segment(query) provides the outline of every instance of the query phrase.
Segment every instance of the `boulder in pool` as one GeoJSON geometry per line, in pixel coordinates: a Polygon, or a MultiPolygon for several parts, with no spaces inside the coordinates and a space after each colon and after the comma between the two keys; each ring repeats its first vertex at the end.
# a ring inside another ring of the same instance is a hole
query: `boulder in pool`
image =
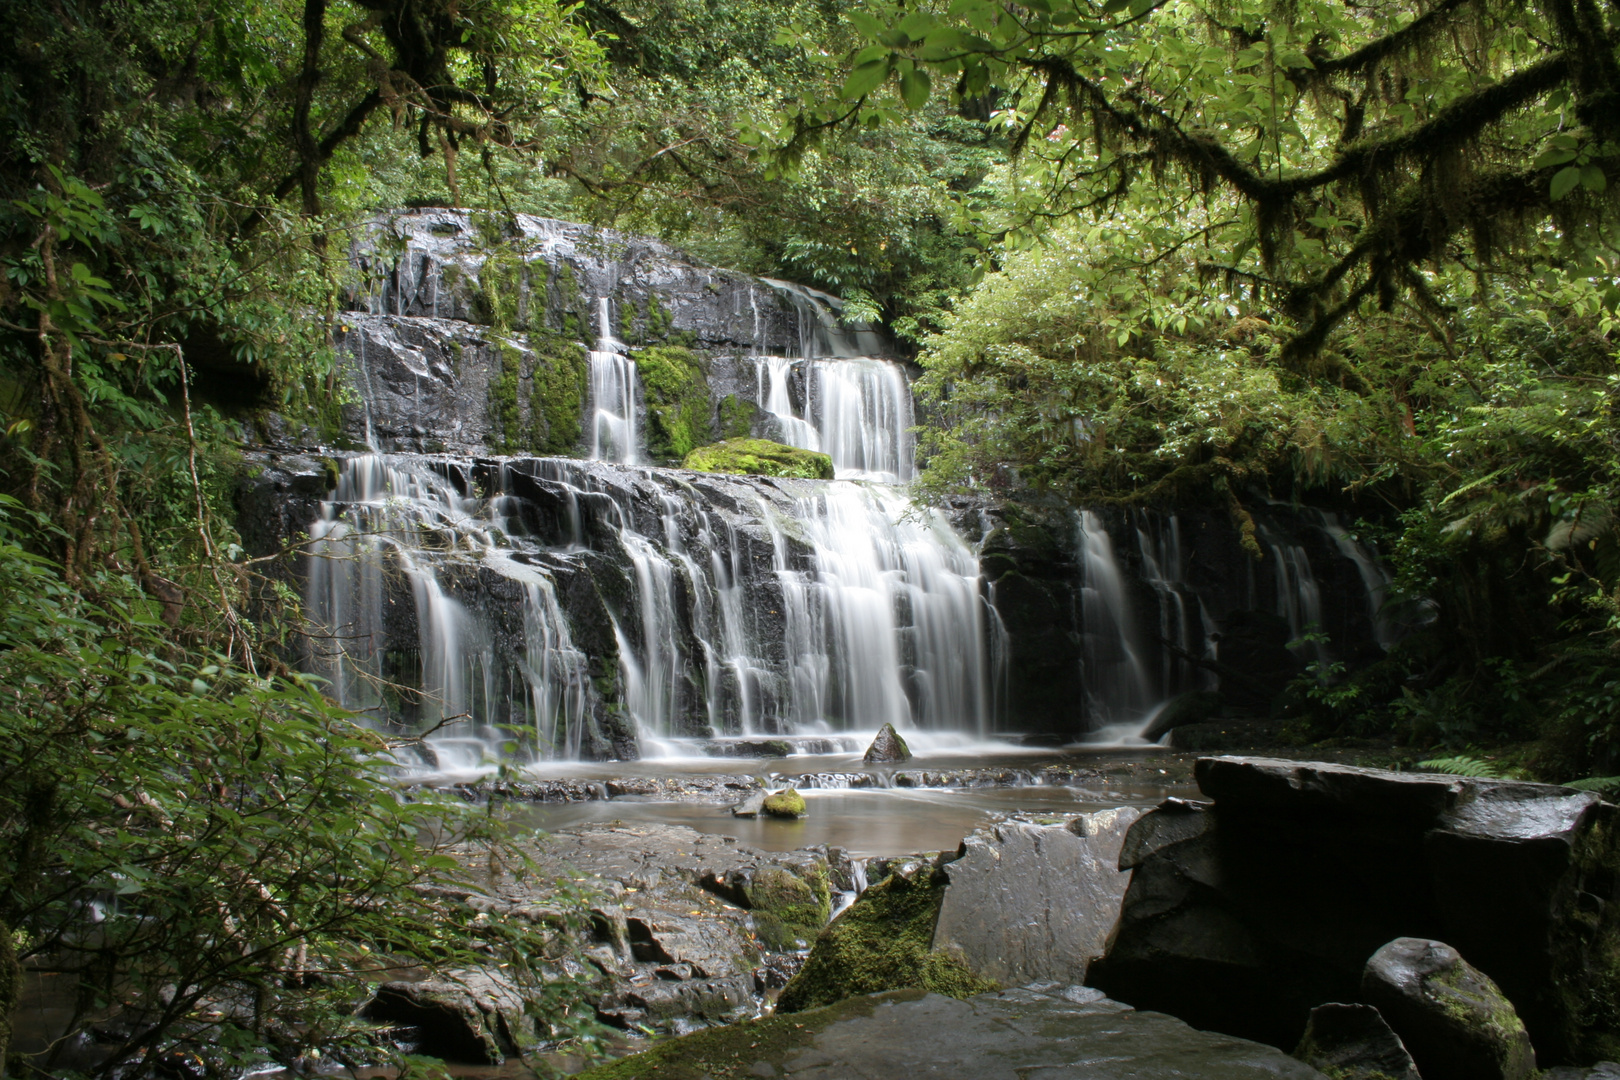
{"type": "Polygon", "coordinates": [[[762,813],[767,796],[764,791],[757,791],[731,807],[732,815],[739,817],[757,817],[762,813]]]}
{"type": "Polygon", "coordinates": [[[1402,937],[1383,945],[1367,962],[1361,989],[1362,998],[1377,1007],[1406,1045],[1425,1080],[1525,1080],[1536,1075],[1535,1057],[1527,1032],[1511,1004],[1490,978],[1467,963],[1455,949],[1439,941],[1402,937]]]}
{"type": "MultiPolygon", "coordinates": [[[[860,994],[914,987],[957,998],[995,987],[1040,983],[1074,986],[1084,980],[1089,962],[1104,951],[1129,878],[1117,868],[1121,844],[1140,810],[1125,808],[1080,815],[1062,824],[1006,821],[975,832],[943,863],[915,858],[891,861],[888,875],[866,891],[817,938],[806,965],[785,989],[778,1007],[788,1011],[826,1005],[860,994]]],[[[867,869],[876,873],[883,863],[874,859],[867,869]]]]}
{"type": "Polygon", "coordinates": [[[761,808],[766,815],[779,818],[794,819],[804,817],[807,812],[806,803],[802,795],[795,790],[789,788],[772,793],[764,799],[761,808]]]}
{"type": "Polygon", "coordinates": [[[912,755],[906,743],[891,723],[885,723],[865,753],[863,760],[869,764],[905,762],[911,759],[912,755]]]}

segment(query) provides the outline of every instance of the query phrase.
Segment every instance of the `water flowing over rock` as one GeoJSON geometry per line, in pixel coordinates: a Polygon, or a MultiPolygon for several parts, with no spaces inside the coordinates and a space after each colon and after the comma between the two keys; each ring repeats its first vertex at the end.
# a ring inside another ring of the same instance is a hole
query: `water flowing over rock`
{"type": "Polygon", "coordinates": [[[1376,558],[1329,515],[1279,506],[1256,510],[1269,563],[1256,564],[1225,516],[1197,510],[1112,512],[971,500],[922,510],[897,486],[916,476],[910,372],[873,328],[843,323],[837,299],[815,290],[699,265],[658,242],[546,219],[425,210],[382,217],[356,235],[350,254],[358,279],[336,339],[352,399],[328,425],[270,417],[239,496],[244,543],[255,556],[295,548],[310,558],[288,574],[316,623],[304,663],[331,681],[336,697],[384,722],[417,731],[444,723],[424,750],[425,765],[446,773],[476,766],[520,730],[520,755],[625,758],[714,747],[716,737],[873,731],[887,723],[904,732],[1043,732],[1104,742],[1140,742],[1166,699],[1219,688],[1224,703],[1266,711],[1279,686],[1308,660],[1369,658],[1398,634],[1376,558]],[[765,438],[829,455],[837,481],[757,480],[660,468],[706,441],[765,438]],[[1244,658],[1244,621],[1257,612],[1277,621],[1277,665],[1260,679],[1244,658]],[[1288,645],[1315,626],[1328,640],[1288,645]]]}
{"type": "MultiPolygon", "coordinates": [[[[1205,758],[1197,763],[1197,780],[1213,806],[1174,801],[1140,819],[1126,838],[1119,865],[1134,872],[1107,955],[1092,971],[1089,982],[1121,1001],[1171,1012],[1194,1024],[1288,1047],[1297,1045],[1311,1009],[1320,1003],[1361,1001],[1365,958],[1398,936],[1442,939],[1498,985],[1521,1017],[1544,1066],[1614,1057],[1615,1033],[1606,1006],[1620,980],[1612,958],[1620,938],[1620,852],[1614,829],[1620,810],[1589,793],[1545,785],[1408,773],[1259,758],[1205,758]]],[[[1404,1040],[1408,1032],[1375,1000],[1404,1040]]],[[[1408,1039],[1425,1077],[1429,1068],[1408,1039]]]]}

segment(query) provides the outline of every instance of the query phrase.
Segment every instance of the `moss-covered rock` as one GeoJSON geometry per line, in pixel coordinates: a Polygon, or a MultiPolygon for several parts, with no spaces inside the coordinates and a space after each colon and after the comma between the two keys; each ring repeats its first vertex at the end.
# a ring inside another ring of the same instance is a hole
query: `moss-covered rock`
{"type": "Polygon", "coordinates": [[[577,452],[583,433],[583,411],[588,392],[588,367],[585,349],[577,343],[552,336],[532,340],[536,348],[537,360],[531,378],[530,416],[530,448],[538,453],[559,456],[577,452]]]}
{"type": "Polygon", "coordinates": [[[1361,999],[1376,1008],[1404,1044],[1425,1080],[1528,1080],[1536,1074],[1536,1058],[1526,1029],[1512,1004],[1490,978],[1466,962],[1456,950],[1441,942],[1402,936],[1383,946],[1368,960],[1361,985],[1361,999]]]}
{"type": "Polygon", "coordinates": [[[646,442],[649,455],[655,458],[679,460],[713,439],[711,396],[703,363],[696,353],[679,346],[657,346],[638,350],[633,354],[645,398],[647,413],[646,442]]]}
{"type": "Polygon", "coordinates": [[[733,394],[724,397],[718,404],[718,437],[723,440],[744,439],[752,436],[755,422],[762,414],[762,410],[752,401],[733,394]]]}
{"type": "Polygon", "coordinates": [[[513,339],[498,339],[490,346],[499,362],[492,371],[487,396],[490,419],[489,447],[497,453],[512,454],[527,451],[560,457],[578,451],[583,431],[583,408],[588,392],[588,369],[584,347],[550,332],[538,332],[513,339]],[[525,381],[528,385],[526,402],[522,393],[525,381]]]}
{"type": "Polygon", "coordinates": [[[685,456],[684,467],[698,471],[811,479],[834,479],[834,469],[830,457],[825,454],[787,446],[764,439],[735,438],[697,449],[685,456]]]}
{"type": "Polygon", "coordinates": [[[780,1062],[798,1048],[810,1045],[817,1034],[828,1025],[844,1019],[867,1016],[886,999],[861,997],[824,1009],[788,1016],[774,1015],[757,1020],[711,1028],[657,1044],[643,1052],[577,1074],[579,1080],[731,1080],[759,1075],[748,1070],[758,1061],[780,1062]]]}
{"type": "Polygon", "coordinates": [[[767,815],[786,818],[797,818],[805,816],[807,809],[804,797],[794,789],[784,789],[767,796],[763,804],[763,810],[767,815]]]}
{"type": "Polygon", "coordinates": [[[943,874],[927,866],[908,876],[896,874],[868,888],[859,899],[820,934],[805,965],[784,989],[776,1007],[788,1013],[832,1004],[854,996],[905,988],[920,988],[960,999],[998,988],[996,984],[974,974],[953,954],[932,950],[933,940],[946,882],[943,874]]]}
{"type": "Polygon", "coordinates": [[[778,867],[764,867],[742,887],[743,897],[753,916],[756,934],[767,947],[779,951],[801,948],[813,941],[825,926],[831,913],[831,888],[824,867],[818,863],[803,878],[778,867]]]}

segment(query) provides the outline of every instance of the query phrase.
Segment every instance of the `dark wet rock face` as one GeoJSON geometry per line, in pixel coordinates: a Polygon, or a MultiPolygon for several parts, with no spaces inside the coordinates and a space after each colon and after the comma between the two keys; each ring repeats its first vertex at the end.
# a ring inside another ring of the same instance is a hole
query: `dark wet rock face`
{"type": "Polygon", "coordinates": [[[1199,761],[1196,778],[1211,807],[1174,802],[1141,818],[1123,844],[1122,865],[1134,867],[1116,936],[1089,981],[1116,999],[1173,1013],[1192,1023],[1292,1048],[1300,1041],[1311,1009],[1322,1003],[1359,1001],[1366,958],[1395,938],[1416,937],[1445,941],[1499,987],[1521,1017],[1544,1066],[1615,1057],[1612,1011],[1619,975],[1614,968],[1620,852],[1614,840],[1615,809],[1590,794],[1555,787],[1253,758],[1212,758],[1199,761]]]}
{"type": "Polygon", "coordinates": [[[885,723],[865,752],[863,759],[867,764],[880,763],[896,763],[910,760],[912,755],[906,743],[891,724],[885,723]]]}
{"type": "Polygon", "coordinates": [[[737,1027],[700,1032],[582,1074],[582,1080],[694,1080],[699,1077],[791,1077],[806,1080],[923,1076],[980,1080],[1117,1080],[1176,1077],[1186,1080],[1323,1080],[1323,1074],[1269,1046],[1196,1030],[1170,1016],[1133,1010],[1076,988],[1039,985],[960,999],[913,990],[852,999],[828,1008],[773,1017],[737,1027]]]}
{"type": "Polygon", "coordinates": [[[1425,1080],[1523,1080],[1536,1074],[1535,1056],[1522,1022],[1495,984],[1444,943],[1414,938],[1398,938],[1379,949],[1367,963],[1361,986],[1362,997],[1380,1011],[1408,1048],[1425,1080]]]}
{"type": "Polygon", "coordinates": [[[1294,1054],[1297,1058],[1339,1080],[1422,1080],[1406,1047],[1374,1006],[1356,1003],[1328,1003],[1313,1009],[1303,1039],[1294,1054]]]}

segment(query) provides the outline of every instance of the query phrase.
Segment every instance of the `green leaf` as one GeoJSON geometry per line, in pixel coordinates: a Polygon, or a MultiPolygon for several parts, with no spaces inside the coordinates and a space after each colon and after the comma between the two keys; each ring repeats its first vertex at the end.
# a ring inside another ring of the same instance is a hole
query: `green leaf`
{"type": "Polygon", "coordinates": [[[848,77],[841,91],[841,98],[852,101],[864,97],[886,80],[890,71],[892,58],[869,62],[855,68],[848,77]]]}
{"type": "Polygon", "coordinates": [[[884,24],[866,12],[855,10],[845,12],[847,18],[861,33],[870,38],[875,38],[886,29],[884,24]]]}
{"type": "Polygon", "coordinates": [[[1550,198],[1556,202],[1566,196],[1582,180],[1582,168],[1575,166],[1569,166],[1556,173],[1550,183],[1550,198]]]}
{"type": "Polygon", "coordinates": [[[1549,149],[1538,156],[1534,161],[1533,166],[1538,169],[1564,164],[1575,159],[1577,152],[1572,149],[1549,149]]]}
{"type": "Polygon", "coordinates": [[[926,70],[915,68],[902,74],[900,80],[900,88],[901,98],[908,108],[915,110],[921,109],[930,95],[930,78],[926,70]]]}
{"type": "Polygon", "coordinates": [[[1602,169],[1597,164],[1587,164],[1581,168],[1581,185],[1588,190],[1597,193],[1603,192],[1606,187],[1606,177],[1602,169]]]}

